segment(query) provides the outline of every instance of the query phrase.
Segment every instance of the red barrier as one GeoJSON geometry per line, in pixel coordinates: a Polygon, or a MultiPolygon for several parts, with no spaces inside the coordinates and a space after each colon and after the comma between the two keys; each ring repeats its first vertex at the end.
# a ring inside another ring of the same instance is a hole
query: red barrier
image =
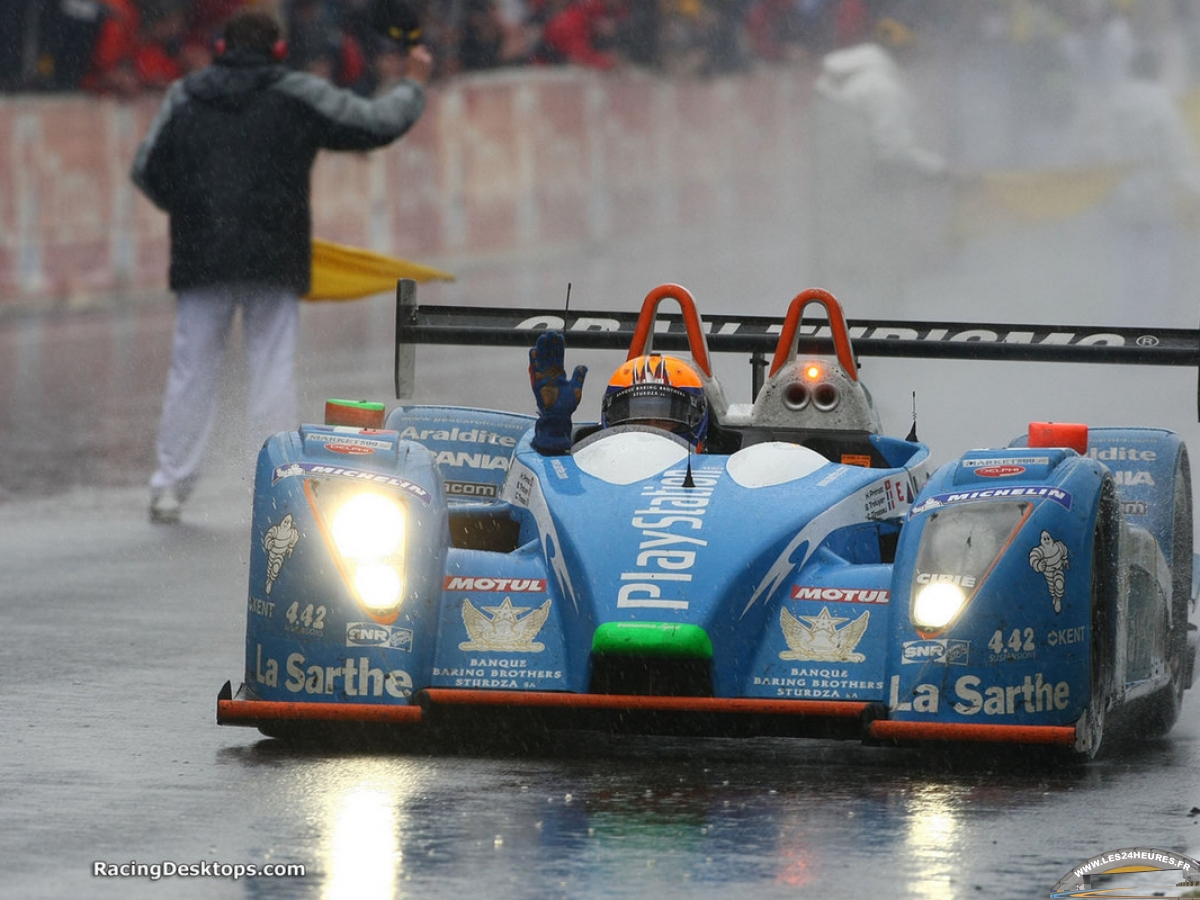
{"type": "MultiPolygon", "coordinates": [[[[409,135],[388,149],[370,154],[323,154],[314,171],[315,233],[321,237],[434,264],[457,255],[516,251],[620,235],[625,237],[712,220],[731,221],[783,212],[803,174],[802,123],[812,73],[783,67],[732,79],[672,81],[637,72],[601,74],[565,68],[517,70],[461,79],[432,89],[426,114],[409,135]]],[[[0,96],[0,132],[9,138],[0,150],[0,307],[68,301],[84,304],[97,295],[164,291],[168,254],[166,218],[140,195],[128,179],[133,154],[158,107],[159,97],[147,97],[131,104],[85,96],[47,97],[0,96]]]]}

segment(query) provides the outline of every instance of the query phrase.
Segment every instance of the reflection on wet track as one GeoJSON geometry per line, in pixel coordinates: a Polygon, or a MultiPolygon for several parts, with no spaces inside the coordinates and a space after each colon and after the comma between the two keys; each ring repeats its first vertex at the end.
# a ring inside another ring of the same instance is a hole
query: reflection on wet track
{"type": "MultiPolygon", "coordinates": [[[[621,738],[579,733],[541,750],[483,752],[479,747],[434,757],[377,752],[296,750],[266,740],[221,751],[221,759],[251,773],[257,798],[271,798],[257,813],[266,820],[286,820],[285,833],[307,834],[307,852],[269,841],[251,845],[262,858],[306,861],[325,898],[446,897],[620,897],[666,896],[680,889],[699,897],[793,897],[814,890],[831,897],[870,896],[937,898],[995,891],[1001,896],[1040,896],[1095,840],[1126,843],[1135,837],[1114,821],[1098,835],[1080,838],[1096,824],[1087,810],[1097,803],[1123,806],[1149,783],[1176,780],[1185,769],[1158,769],[1169,754],[1154,746],[1120,762],[1065,769],[1050,768],[1036,758],[998,760],[876,749],[820,742],[621,738]]],[[[1171,820],[1177,828],[1187,821],[1177,807],[1163,810],[1156,830],[1171,820]]]]}

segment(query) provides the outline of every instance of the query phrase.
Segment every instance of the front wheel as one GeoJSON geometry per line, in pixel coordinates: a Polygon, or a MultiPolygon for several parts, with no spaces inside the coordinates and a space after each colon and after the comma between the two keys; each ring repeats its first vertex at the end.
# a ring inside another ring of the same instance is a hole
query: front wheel
{"type": "Polygon", "coordinates": [[[1190,471],[1186,447],[1181,447],[1176,459],[1173,497],[1172,546],[1163,550],[1171,562],[1172,594],[1168,628],[1163,654],[1170,677],[1170,683],[1149,699],[1144,724],[1146,737],[1159,737],[1169,732],[1176,722],[1182,709],[1183,695],[1189,678],[1188,614],[1192,590],[1193,564],[1193,521],[1190,471]]]}
{"type": "Polygon", "coordinates": [[[1093,542],[1092,559],[1090,635],[1090,693],[1088,705],[1076,726],[1075,752],[1081,759],[1090,760],[1097,756],[1103,743],[1106,719],[1112,692],[1113,664],[1113,625],[1112,614],[1118,589],[1119,519],[1115,487],[1111,479],[1106,477],[1102,488],[1093,542]]]}

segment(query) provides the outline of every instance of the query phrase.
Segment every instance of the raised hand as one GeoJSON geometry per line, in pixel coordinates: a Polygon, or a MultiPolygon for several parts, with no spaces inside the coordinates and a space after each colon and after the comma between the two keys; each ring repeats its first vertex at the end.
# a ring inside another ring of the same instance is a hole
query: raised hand
{"type": "Polygon", "coordinates": [[[569,452],[572,442],[572,415],[580,401],[588,367],[580,365],[576,367],[571,378],[567,379],[564,366],[565,344],[562,332],[548,331],[539,336],[534,348],[529,351],[529,375],[539,414],[532,444],[538,452],[548,455],[561,455],[569,452]]]}

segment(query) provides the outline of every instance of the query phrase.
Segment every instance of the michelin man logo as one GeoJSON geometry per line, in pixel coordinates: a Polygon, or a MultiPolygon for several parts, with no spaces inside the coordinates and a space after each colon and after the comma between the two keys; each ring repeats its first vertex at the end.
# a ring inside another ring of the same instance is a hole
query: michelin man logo
{"type": "Polygon", "coordinates": [[[269,595],[286,559],[291,555],[301,536],[300,532],[294,527],[292,514],[288,513],[280,522],[268,529],[263,538],[263,547],[267,554],[267,576],[264,591],[269,595]]]}
{"type": "Polygon", "coordinates": [[[1045,530],[1041,532],[1039,545],[1030,550],[1029,564],[1036,571],[1044,575],[1052,601],[1055,613],[1060,613],[1062,609],[1062,600],[1065,593],[1065,572],[1069,568],[1068,549],[1062,541],[1055,539],[1045,530]]]}

